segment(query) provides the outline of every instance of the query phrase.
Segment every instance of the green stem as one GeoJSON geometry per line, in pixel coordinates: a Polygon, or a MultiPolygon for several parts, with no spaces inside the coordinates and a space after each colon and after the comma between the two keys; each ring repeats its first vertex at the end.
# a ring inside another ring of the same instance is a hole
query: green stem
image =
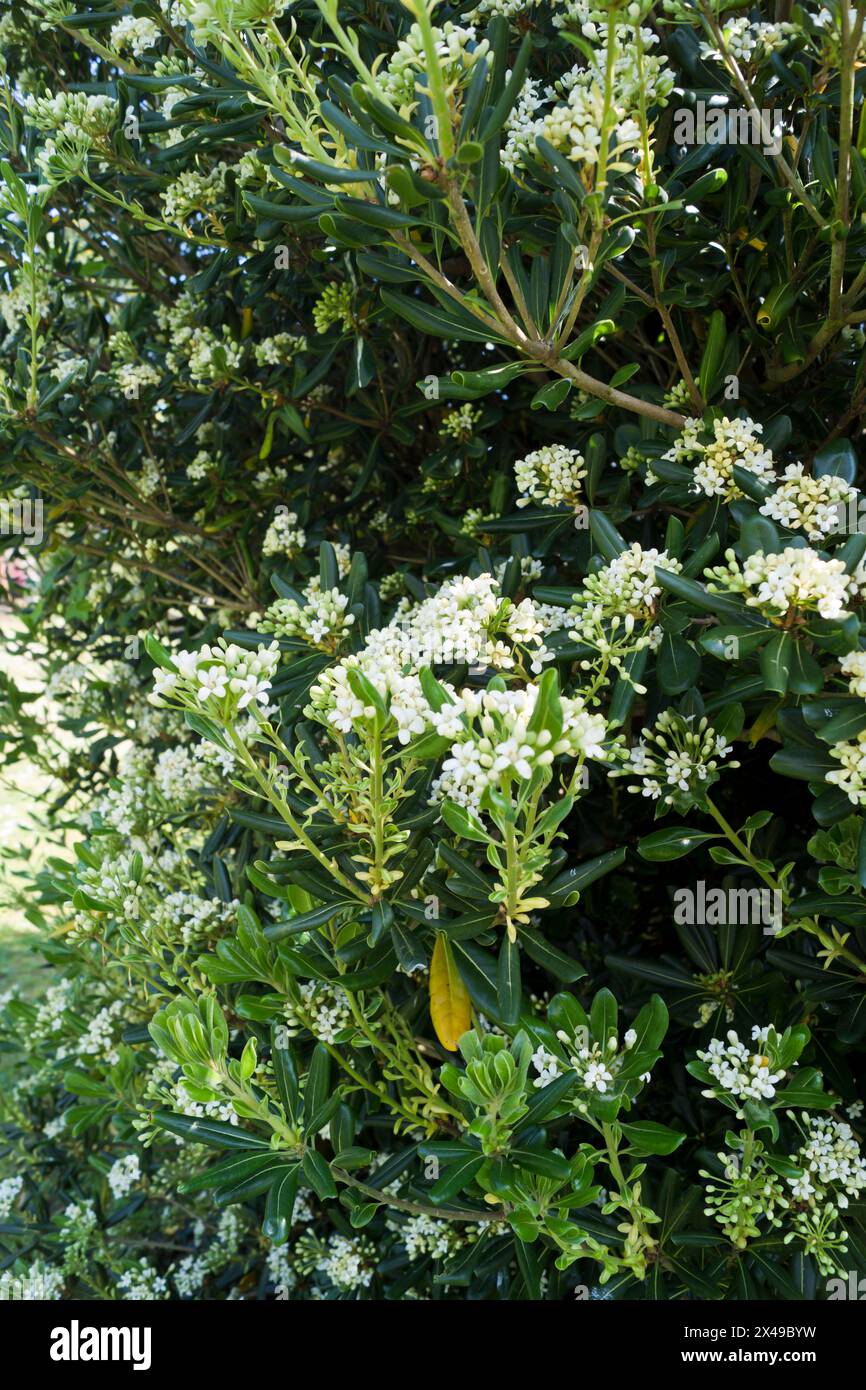
{"type": "Polygon", "coordinates": [[[842,295],[847,242],[844,233],[848,231],[851,151],[854,105],[854,60],[850,17],[847,2],[840,7],[842,38],[840,66],[840,94],[837,183],[835,207],[835,223],[831,253],[829,318],[838,318],[842,295]]]}
{"type": "Polygon", "coordinates": [[[742,857],[773,892],[781,893],[783,903],[787,901],[786,896],[778,882],[764,870],[745,843],[733,829],[721,812],[707,795],[705,803],[709,812],[730,842],[742,857]]]}
{"type": "Polygon", "coordinates": [[[336,1180],[357,1190],[378,1203],[384,1204],[406,1212],[429,1216],[436,1219],[463,1222],[481,1223],[500,1222],[504,1219],[501,1211],[492,1212],[459,1210],[450,1211],[445,1209],[396,1197],[384,1191],[368,1186],[345,1171],[337,1168],[332,1168],[332,1174],[336,1180]]]}
{"type": "Polygon", "coordinates": [[[415,14],[424,45],[430,96],[437,127],[436,138],[442,158],[447,162],[454,156],[454,142],[449,101],[437,52],[431,19],[426,0],[417,0],[417,4],[408,7],[415,14]]]}
{"type": "Polygon", "coordinates": [[[259,787],[265,797],[276,810],[300,843],[313,855],[332,877],[354,897],[368,907],[369,901],[367,897],[314,842],[298,823],[284,798],[277,792],[268,779],[261,771],[233,726],[225,726],[238,756],[259,787]]]}
{"type": "Polygon", "coordinates": [[[609,1169],[618,1187],[620,1198],[627,1208],[647,1247],[654,1247],[656,1243],[647,1228],[638,1210],[623,1172],[618,1151],[618,1133],[610,1123],[602,1122],[601,1128],[607,1152],[609,1169]]]}
{"type": "MultiPolygon", "coordinates": [[[[780,899],[784,910],[790,903],[791,897],[776,879],[766,872],[741,838],[708,796],[705,803],[708,811],[741,857],[780,899]]],[[[817,918],[803,918],[799,924],[800,928],[816,938],[826,951],[845,960],[859,972],[866,975],[866,963],[840,943],[832,938],[818,923],[817,918]]]]}

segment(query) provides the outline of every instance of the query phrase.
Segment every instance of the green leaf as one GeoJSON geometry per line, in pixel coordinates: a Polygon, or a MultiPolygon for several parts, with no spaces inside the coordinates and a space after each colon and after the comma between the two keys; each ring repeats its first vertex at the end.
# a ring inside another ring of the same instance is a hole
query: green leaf
{"type": "Polygon", "coordinates": [[[682,693],[694,685],[700,672],[701,658],[692,645],[677,634],[665,632],[658,653],[656,672],[660,687],[668,694],[682,693]]]}
{"type": "Polygon", "coordinates": [[[430,1189],[429,1200],[436,1205],[448,1202],[471,1183],[485,1161],[482,1154],[471,1157],[467,1157],[448,1167],[430,1189]]]}
{"type": "Polygon", "coordinates": [[[618,1008],[616,1000],[610,990],[603,988],[594,997],[590,1013],[590,1027],[593,1038],[602,1046],[606,1046],[609,1036],[616,1033],[617,1026],[618,1008]]]}
{"type": "Polygon", "coordinates": [[[324,1157],[315,1150],[307,1149],[302,1162],[303,1173],[309,1185],[321,1200],[328,1200],[336,1197],[337,1189],[328,1164],[324,1157]]]}
{"type": "Polygon", "coordinates": [[[631,1123],[620,1122],[620,1127],[629,1145],[636,1155],[667,1155],[675,1151],[685,1139],[686,1135],[663,1124],[651,1121],[642,1120],[631,1123]]]}
{"type": "Polygon", "coordinates": [[[331,1058],[325,1046],[321,1043],[317,1043],[313,1051],[305,1084],[304,1094],[305,1134],[308,1138],[322,1128],[319,1116],[329,1099],[331,1071],[331,1058]]]}
{"type": "Polygon", "coordinates": [[[252,1150],[269,1150],[269,1143],[238,1127],[216,1120],[193,1118],[164,1111],[158,1111],[153,1114],[153,1122],[158,1127],[187,1140],[192,1143],[199,1143],[218,1148],[252,1150]]]}
{"type": "Polygon", "coordinates": [[[520,940],[522,947],[533,961],[551,974],[557,979],[567,983],[572,983],[586,975],[586,970],[580,963],[556,948],[547,940],[524,929],[521,933],[520,940]]]}
{"type": "Polygon", "coordinates": [[[445,339],[482,342],[495,341],[506,342],[493,328],[481,323],[470,313],[461,309],[456,305],[447,311],[438,305],[434,306],[384,288],[380,288],[380,297],[387,306],[421,332],[445,339]]]}
{"type": "Polygon", "coordinates": [[[789,632],[780,632],[773,635],[760,653],[760,664],[765,688],[783,695],[787,691],[792,661],[793,638],[789,632]]]}
{"type": "Polygon", "coordinates": [[[453,802],[445,800],[440,807],[442,818],[450,829],[461,838],[485,844],[490,843],[490,836],[477,816],[465,807],[453,802]]]}
{"type": "Polygon", "coordinates": [[[642,838],[638,843],[637,850],[641,857],[652,862],[667,862],[684,857],[692,852],[699,845],[719,838],[718,834],[696,831],[687,826],[668,826],[642,838]]]}

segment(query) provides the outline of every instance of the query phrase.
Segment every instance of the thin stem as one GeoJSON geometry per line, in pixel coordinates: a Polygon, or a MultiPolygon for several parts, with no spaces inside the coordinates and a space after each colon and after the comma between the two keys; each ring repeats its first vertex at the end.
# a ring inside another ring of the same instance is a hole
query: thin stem
{"type": "MultiPolygon", "coordinates": [[[[431,19],[426,0],[419,0],[409,7],[416,17],[424,46],[430,97],[436,123],[436,136],[441,156],[447,163],[454,155],[454,141],[449,100],[438,57],[431,19]]],[[[376,85],[371,77],[371,88],[376,91],[376,85]]]]}
{"type": "Polygon", "coordinates": [[[501,1211],[494,1212],[458,1210],[453,1211],[396,1197],[388,1192],[368,1186],[344,1170],[332,1167],[331,1172],[335,1179],[361,1192],[373,1201],[407,1212],[422,1215],[428,1215],[436,1219],[464,1222],[483,1223],[500,1222],[504,1219],[501,1211]]]}
{"type": "Polygon", "coordinates": [[[298,823],[286,801],[276,790],[260,769],[234,728],[227,725],[227,731],[237,755],[254,779],[265,797],[274,807],[296,838],[319,862],[334,879],[365,906],[369,905],[369,899],[316,844],[298,823]]]}

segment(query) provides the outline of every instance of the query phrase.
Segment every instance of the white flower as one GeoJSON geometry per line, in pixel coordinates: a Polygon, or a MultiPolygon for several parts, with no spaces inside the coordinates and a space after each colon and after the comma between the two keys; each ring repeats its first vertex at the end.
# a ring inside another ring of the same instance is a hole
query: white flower
{"type": "Polygon", "coordinates": [[[349,1238],[335,1234],[329,1237],[327,1254],[318,1268],[337,1288],[347,1292],[353,1292],[360,1288],[368,1287],[372,1280],[375,1268],[375,1254],[370,1242],[361,1237],[349,1238]]]}
{"type": "Polygon", "coordinates": [[[845,529],[846,509],[858,500],[858,490],[837,476],[830,474],[813,477],[805,473],[803,464],[799,462],[787,465],[778,488],[764,501],[759,510],[791,530],[802,529],[810,540],[819,540],[845,529]]]}
{"type": "Polygon", "coordinates": [[[110,46],[118,53],[127,51],[136,56],[140,56],[158,42],[161,36],[160,28],[149,18],[130,15],[125,15],[112,26],[110,33],[110,46]]]}
{"type": "Polygon", "coordinates": [[[346,612],[350,600],[336,588],[323,592],[319,586],[310,585],[304,592],[305,603],[302,605],[290,598],[280,598],[270,606],[258,624],[259,631],[274,633],[277,637],[296,637],[327,650],[336,649],[355,621],[355,615],[346,612]]]}
{"type": "Polygon", "coordinates": [[[531,1063],[539,1074],[533,1083],[536,1088],[543,1088],[562,1074],[559,1059],[545,1047],[541,1046],[532,1054],[531,1063]]]}
{"type": "MultiPolygon", "coordinates": [[[[411,110],[417,102],[416,84],[426,89],[427,62],[423,35],[416,22],[404,37],[400,40],[387,64],[377,72],[377,82],[382,92],[398,107],[411,110]]],[[[462,27],[449,20],[442,25],[432,27],[433,40],[443,77],[448,86],[456,84],[469,74],[474,64],[488,52],[488,40],[477,41],[473,26],[462,27]]]]}
{"type": "Polygon", "coordinates": [[[0,1218],[4,1219],[8,1217],[17,1198],[23,1188],[23,1178],[19,1176],[14,1176],[0,1181],[0,1218]]]}
{"type": "MultiPolygon", "coordinates": [[[[628,786],[629,792],[637,793],[654,800],[659,798],[671,805],[678,793],[699,793],[715,779],[720,761],[732,751],[732,746],[703,718],[695,724],[673,711],[665,710],[652,728],[644,729],[639,740],[629,751],[622,767],[613,768],[610,772],[611,777],[638,776],[641,780],[628,786]]],[[[729,761],[726,766],[733,768],[740,766],[736,761],[729,761]]]]}
{"type": "Polygon", "coordinates": [[[778,1036],[772,1027],[753,1031],[753,1037],[760,1047],[752,1054],[734,1030],[729,1030],[725,1040],[714,1038],[706,1051],[698,1051],[697,1055],[705,1064],[718,1086],[738,1101],[773,1099],[776,1093],[776,1088],[785,1078],[785,1069],[773,1069],[772,1060],[777,1054],[778,1036]]]}
{"type": "Polygon", "coordinates": [[[196,652],[181,650],[174,655],[173,663],[177,668],[176,672],[157,671],[151,701],[156,704],[191,701],[208,703],[212,698],[220,702],[230,696],[237,712],[254,703],[267,706],[272,677],[281,658],[277,642],[250,650],[221,640],[214,648],[206,644],[196,652]]]}
{"type": "Polygon", "coordinates": [[[606,1092],[609,1083],[613,1081],[613,1076],[602,1062],[592,1062],[586,1068],[583,1078],[585,1086],[589,1089],[594,1089],[601,1093],[606,1092]]]}
{"type": "Polygon", "coordinates": [[[264,556],[277,555],[294,556],[302,549],[306,541],[304,528],[298,525],[298,517],[296,513],[283,508],[277,512],[266,533],[262,547],[262,552],[264,556]]]}
{"type": "MultiPolygon", "coordinates": [[[[736,466],[753,474],[763,482],[775,478],[772,453],[761,446],[760,437],[764,427],[750,419],[726,418],[714,420],[712,427],[712,439],[707,440],[703,420],[688,418],[682,435],[664,456],[666,460],[679,463],[696,460],[690,490],[730,501],[745,496],[733,478],[733,470],[736,466]]],[[[658,482],[650,463],[647,475],[647,485],[658,482]]]]}
{"type": "Polygon", "coordinates": [[[110,1189],[116,1200],[123,1197],[139,1183],[141,1176],[141,1170],[140,1159],[136,1153],[129,1153],[114,1161],[107,1176],[110,1189]]]}
{"type": "Polygon", "coordinates": [[[707,587],[714,592],[735,592],[743,595],[747,606],[758,609],[769,617],[786,617],[791,610],[816,610],[822,618],[833,619],[847,615],[846,605],[857,592],[857,580],[847,573],[843,560],[825,559],[811,548],[790,546],[775,554],[768,554],[758,551],[748,556],[741,566],[733,550],[726,551],[727,565],[707,569],[706,574],[711,577],[707,587]]]}
{"type": "Polygon", "coordinates": [[[522,495],[516,503],[519,508],[527,506],[533,501],[550,506],[566,505],[575,509],[581,502],[581,481],[585,475],[584,457],[576,451],[561,445],[549,445],[531,453],[515,463],[515,476],[518,489],[522,495]]]}
{"type": "Polygon", "coordinates": [[[841,658],[840,665],[841,672],[851,677],[849,681],[849,690],[851,694],[866,699],[866,651],[858,650],[846,654],[841,658]]]}

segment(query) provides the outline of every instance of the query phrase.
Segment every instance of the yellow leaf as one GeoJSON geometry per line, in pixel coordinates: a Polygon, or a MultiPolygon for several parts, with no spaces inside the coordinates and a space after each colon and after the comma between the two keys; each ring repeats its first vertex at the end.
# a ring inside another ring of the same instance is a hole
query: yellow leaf
{"type": "Polygon", "coordinates": [[[436,1036],[447,1050],[455,1052],[459,1038],[471,1027],[471,1007],[468,993],[454,961],[450,946],[444,934],[439,933],[436,939],[430,967],[430,1012],[436,1036]]]}

